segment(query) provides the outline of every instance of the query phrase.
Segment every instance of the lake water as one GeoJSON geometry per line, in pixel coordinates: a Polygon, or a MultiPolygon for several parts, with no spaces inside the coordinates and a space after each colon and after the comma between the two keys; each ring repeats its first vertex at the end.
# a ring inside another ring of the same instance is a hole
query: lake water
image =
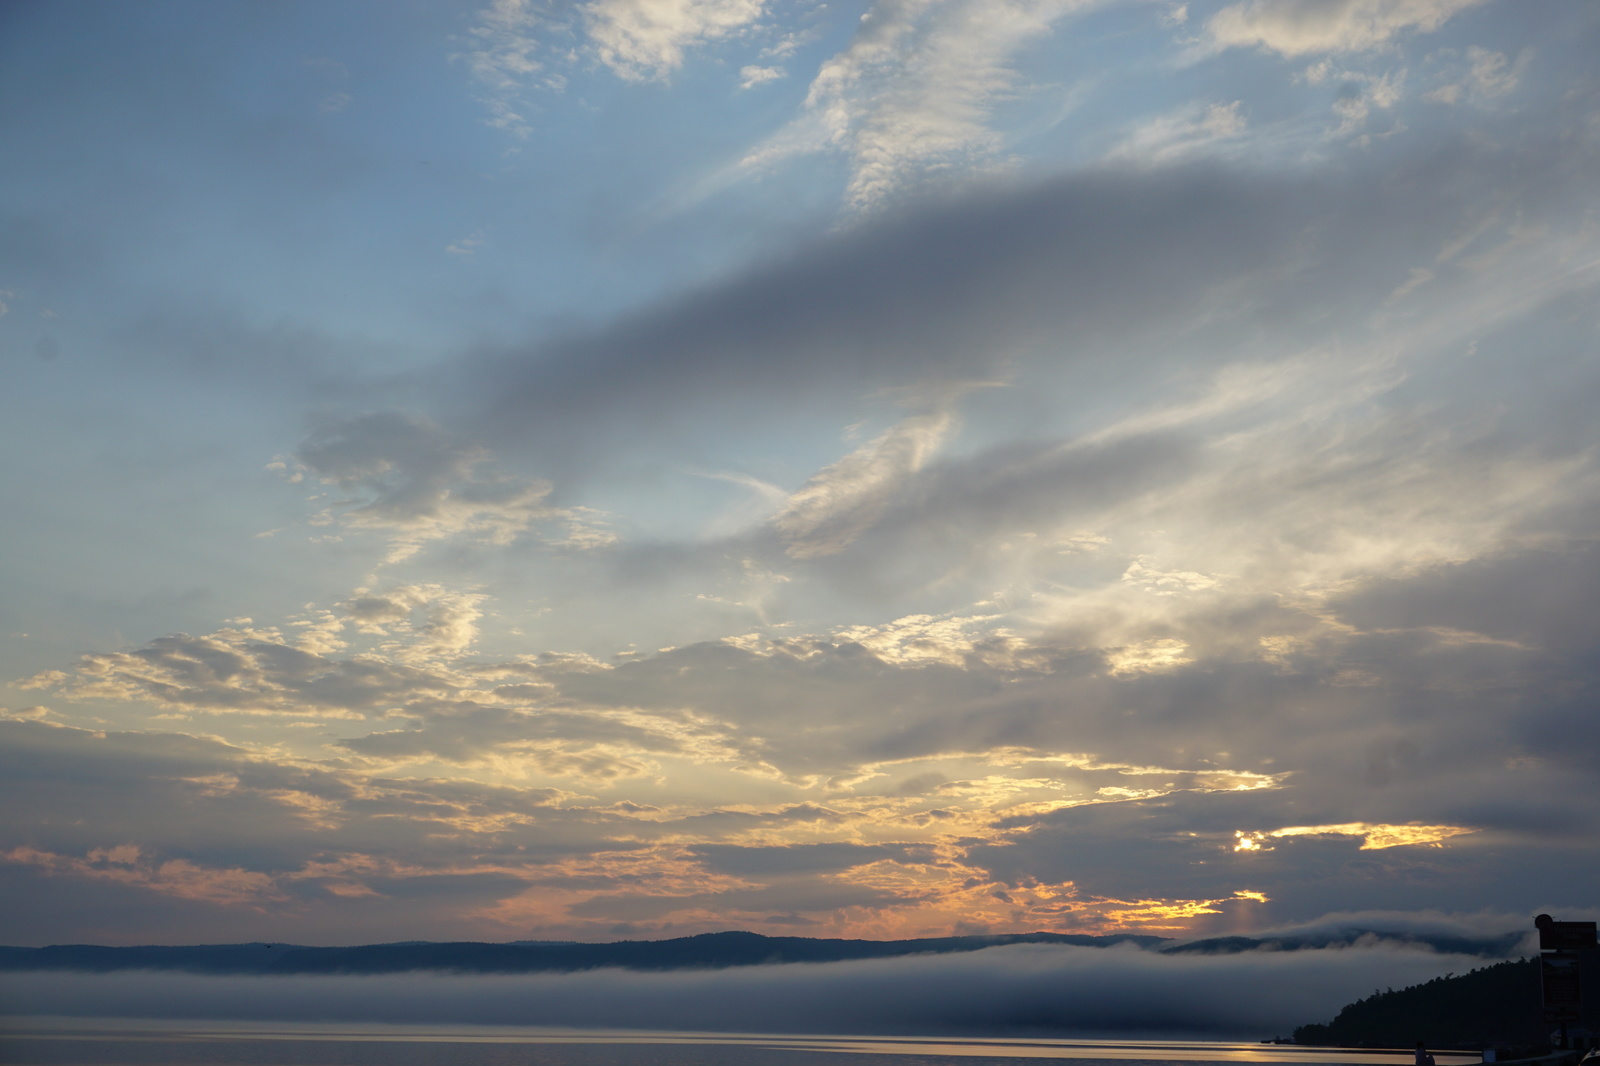
{"type": "MultiPolygon", "coordinates": [[[[1411,1052],[1373,1052],[1212,1041],[991,1039],[589,1031],[501,1027],[175,1022],[149,1022],[120,1019],[12,1018],[0,1024],[0,1062],[14,1066],[870,1066],[977,1066],[1043,1059],[1073,1060],[1074,1066],[1169,1066],[1202,1062],[1320,1066],[1410,1066],[1411,1052]]],[[[1438,1066],[1462,1066],[1479,1061],[1477,1055],[1436,1053],[1438,1066]]]]}

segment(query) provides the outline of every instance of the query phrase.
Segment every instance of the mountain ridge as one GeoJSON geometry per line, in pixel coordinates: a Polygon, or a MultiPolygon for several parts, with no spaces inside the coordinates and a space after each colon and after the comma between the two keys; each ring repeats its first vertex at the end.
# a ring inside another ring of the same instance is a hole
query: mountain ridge
{"type": "Polygon", "coordinates": [[[315,946],[262,942],[234,944],[109,946],[76,944],[23,947],[0,946],[0,971],[82,971],[165,970],[210,974],[377,974],[425,970],[464,973],[574,972],[606,968],[653,971],[725,968],[777,964],[859,961],[923,954],[963,953],[1019,944],[1044,944],[1104,948],[1127,944],[1164,954],[1233,954],[1257,950],[1290,951],[1349,946],[1365,938],[1484,958],[1504,958],[1516,938],[1474,938],[1385,934],[1367,930],[1347,930],[1334,934],[1258,938],[1223,937],[1186,941],[1144,934],[1066,934],[1042,932],[956,936],[887,941],[768,936],[746,931],[727,931],[660,940],[630,940],[596,943],[570,941],[464,942],[411,941],[349,946],[315,946]]]}

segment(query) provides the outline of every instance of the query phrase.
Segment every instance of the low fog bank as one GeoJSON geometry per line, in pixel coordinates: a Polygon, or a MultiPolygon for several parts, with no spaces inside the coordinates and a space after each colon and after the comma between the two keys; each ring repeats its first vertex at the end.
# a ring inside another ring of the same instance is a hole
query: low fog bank
{"type": "MultiPolygon", "coordinates": [[[[1468,954],[1484,959],[1513,958],[1538,952],[1538,936],[1531,916],[1486,912],[1475,914],[1446,913],[1432,910],[1410,911],[1368,910],[1330,913],[1312,920],[1253,931],[1248,939],[1285,948],[1350,945],[1367,946],[1386,941],[1392,946],[1430,947],[1437,952],[1468,954]]],[[[1190,940],[1162,950],[1172,951],[1226,942],[1230,937],[1190,940]]],[[[1579,915],[1567,907],[1561,914],[1579,915]]]]}
{"type": "Polygon", "coordinates": [[[1483,964],[1478,958],[1382,945],[1214,956],[1163,956],[1133,948],[1016,945],[966,954],[664,973],[599,970],[571,974],[222,977],[150,971],[97,974],[51,972],[0,974],[0,999],[7,1014],[229,1020],[525,1025],[682,1030],[905,1034],[1050,1033],[1108,1037],[1148,1035],[1259,1039],[1330,1018],[1341,1006],[1378,988],[1402,987],[1483,964]]]}

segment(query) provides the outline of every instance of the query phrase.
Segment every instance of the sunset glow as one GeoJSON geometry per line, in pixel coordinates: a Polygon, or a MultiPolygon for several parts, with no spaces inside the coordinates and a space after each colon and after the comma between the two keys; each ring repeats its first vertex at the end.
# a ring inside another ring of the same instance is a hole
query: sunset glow
{"type": "Polygon", "coordinates": [[[1600,6],[1580,0],[1323,3],[1310,0],[863,0],[862,4],[485,0],[240,4],[60,2],[12,5],[0,33],[0,173],[0,432],[5,439],[0,845],[6,944],[650,939],[734,929],[784,936],[882,938],[1033,931],[1235,937],[1347,915],[1520,915],[1571,904],[1600,879],[1600,624],[1600,223],[1600,6]]]}

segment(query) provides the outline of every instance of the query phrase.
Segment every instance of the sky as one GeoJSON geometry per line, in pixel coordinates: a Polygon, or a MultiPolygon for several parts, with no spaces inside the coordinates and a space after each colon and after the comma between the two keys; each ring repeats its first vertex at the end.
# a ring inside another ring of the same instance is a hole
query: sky
{"type": "Polygon", "coordinates": [[[50,3],[0,7],[0,541],[0,943],[650,939],[726,929],[825,937],[895,938],[981,932],[1247,933],[1356,915],[1521,927],[1537,912],[1592,918],[1600,875],[1600,428],[1600,6],[1585,0],[582,0],[50,3]]]}

